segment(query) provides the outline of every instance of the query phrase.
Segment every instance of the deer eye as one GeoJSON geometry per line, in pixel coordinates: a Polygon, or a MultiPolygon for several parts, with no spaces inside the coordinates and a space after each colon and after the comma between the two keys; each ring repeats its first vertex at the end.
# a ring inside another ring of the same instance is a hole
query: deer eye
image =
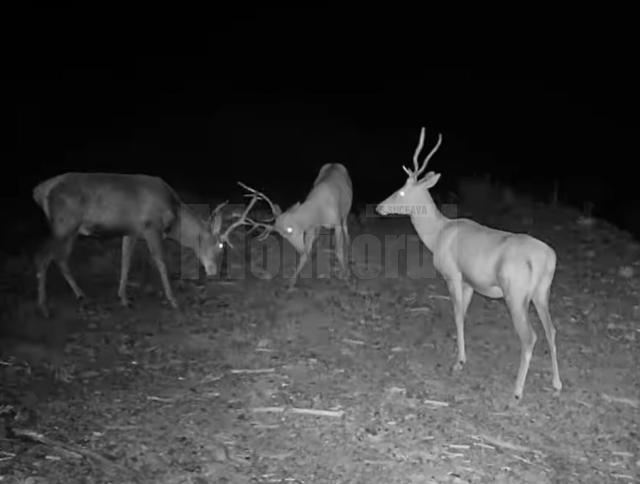
{"type": "Polygon", "coordinates": [[[217,242],[219,243],[217,244],[219,249],[222,249],[224,246],[225,245],[221,242],[217,242]]]}
{"type": "Polygon", "coordinates": [[[402,190],[400,190],[399,193],[400,196],[403,197],[405,196],[405,192],[402,190]]]}
{"type": "Polygon", "coordinates": [[[292,227],[287,227],[286,229],[287,233],[291,234],[293,231],[292,227]]]}

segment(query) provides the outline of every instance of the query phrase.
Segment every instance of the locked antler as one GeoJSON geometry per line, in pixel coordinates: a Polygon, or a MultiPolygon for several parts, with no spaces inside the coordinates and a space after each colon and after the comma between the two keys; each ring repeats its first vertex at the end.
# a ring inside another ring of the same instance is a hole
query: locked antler
{"type": "MultiPolygon", "coordinates": [[[[268,203],[272,212],[273,216],[271,220],[273,222],[282,212],[278,204],[274,204],[265,194],[254,189],[239,181],[238,184],[251,193],[245,194],[245,196],[260,199],[268,203]]],[[[274,226],[266,223],[254,221],[255,220],[246,217],[246,223],[253,225],[249,232],[251,232],[257,228],[261,227],[265,230],[258,236],[258,240],[263,240],[267,238],[270,233],[274,228],[274,226]]]]}

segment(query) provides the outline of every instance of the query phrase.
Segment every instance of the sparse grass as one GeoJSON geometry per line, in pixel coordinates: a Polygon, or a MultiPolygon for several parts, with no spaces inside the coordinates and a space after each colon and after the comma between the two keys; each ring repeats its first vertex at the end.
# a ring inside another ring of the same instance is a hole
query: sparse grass
{"type": "MultiPolygon", "coordinates": [[[[549,242],[558,251],[559,265],[552,290],[551,311],[557,325],[560,371],[566,387],[557,399],[550,393],[550,370],[545,339],[538,339],[521,406],[505,411],[517,365],[520,346],[503,303],[475,297],[467,321],[468,368],[461,375],[448,372],[455,353],[453,315],[443,282],[436,278],[385,277],[384,272],[348,286],[342,280],[307,278],[293,293],[284,292],[282,275],[294,261],[289,260],[269,278],[253,276],[222,281],[173,281],[183,309],[181,316],[163,306],[158,277],[142,243],[132,277],[135,308],[120,309],[115,298],[120,254],[119,241],[79,243],[73,259],[79,281],[91,299],[81,311],[52,266],[51,296],[57,310],[55,318],[46,322],[34,313],[33,298],[15,286],[33,291],[34,282],[27,257],[4,262],[1,305],[5,329],[35,328],[62,339],[62,354],[73,381],[55,382],[50,371],[26,373],[16,358],[0,368],[0,408],[17,410],[22,417],[4,411],[7,427],[31,429],[56,441],[48,446],[5,437],[0,442],[0,473],[7,482],[21,482],[34,475],[52,482],[230,482],[357,482],[380,483],[435,482],[632,482],[640,469],[640,445],[638,331],[639,247],[629,236],[600,221],[588,228],[577,223],[581,212],[560,207],[554,211],[532,204],[519,211],[502,214],[493,221],[508,229],[522,228],[549,242]],[[64,441],[112,460],[115,464],[68,452],[64,441]],[[291,408],[345,413],[340,417],[294,413],[291,408]],[[522,222],[526,214],[534,223],[522,222]]],[[[356,231],[382,236],[386,233],[412,233],[408,220],[373,220],[356,231]]],[[[383,258],[354,253],[354,263],[383,266],[383,258]]],[[[172,267],[180,260],[176,248],[166,245],[172,267]]],[[[229,263],[240,264],[242,252],[229,251],[229,263]]],[[[2,339],[14,350],[23,336],[2,339]]],[[[534,327],[541,336],[541,327],[532,312],[534,327]]],[[[34,370],[45,364],[29,361],[34,370]]],[[[45,337],[41,348],[52,347],[45,337]]]]}

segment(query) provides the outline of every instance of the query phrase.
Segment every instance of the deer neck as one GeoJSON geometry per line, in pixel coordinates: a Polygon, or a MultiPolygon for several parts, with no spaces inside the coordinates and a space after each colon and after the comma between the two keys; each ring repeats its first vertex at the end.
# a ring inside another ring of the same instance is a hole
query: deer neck
{"type": "Polygon", "coordinates": [[[311,201],[304,201],[291,216],[295,221],[299,229],[303,231],[307,231],[310,228],[318,224],[318,221],[322,218],[319,217],[322,207],[311,201]]]}
{"type": "Polygon", "coordinates": [[[443,227],[449,219],[441,213],[429,195],[427,194],[425,198],[418,204],[415,212],[411,214],[411,220],[414,227],[420,238],[427,248],[432,252],[438,237],[443,227]]]}
{"type": "Polygon", "coordinates": [[[188,207],[181,205],[177,211],[178,216],[173,228],[170,232],[169,236],[184,246],[190,248],[199,254],[201,237],[207,229],[204,224],[188,207]]]}

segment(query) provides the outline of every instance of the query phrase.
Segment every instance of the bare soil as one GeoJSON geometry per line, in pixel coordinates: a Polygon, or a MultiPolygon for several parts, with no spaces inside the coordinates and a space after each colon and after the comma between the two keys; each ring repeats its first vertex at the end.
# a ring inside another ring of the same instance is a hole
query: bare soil
{"type": "MultiPolygon", "coordinates": [[[[46,322],[35,312],[33,272],[28,257],[5,256],[2,280],[3,308],[0,412],[5,423],[0,432],[0,482],[9,483],[563,483],[640,482],[639,248],[631,237],[598,220],[590,226],[573,210],[536,205],[525,211],[511,211],[488,221],[494,226],[534,234],[554,247],[559,257],[551,298],[551,312],[555,322],[563,391],[553,395],[548,348],[534,310],[529,313],[539,338],[520,405],[509,407],[519,359],[519,343],[504,303],[474,295],[466,323],[468,366],[461,372],[451,373],[456,349],[452,307],[442,280],[434,273],[429,253],[418,243],[408,219],[371,218],[352,223],[351,281],[344,281],[332,270],[329,237],[321,238],[317,256],[294,292],[285,291],[286,276],[296,260],[279,237],[238,246],[226,254],[227,276],[212,280],[181,278],[178,247],[167,245],[180,312],[172,311],[163,300],[159,279],[141,243],[137,250],[130,291],[135,307],[120,308],[116,295],[120,251],[118,241],[79,240],[71,265],[89,300],[77,304],[55,267],[50,270],[50,296],[54,317],[46,322]]],[[[185,255],[181,264],[194,264],[185,255]]]]}

